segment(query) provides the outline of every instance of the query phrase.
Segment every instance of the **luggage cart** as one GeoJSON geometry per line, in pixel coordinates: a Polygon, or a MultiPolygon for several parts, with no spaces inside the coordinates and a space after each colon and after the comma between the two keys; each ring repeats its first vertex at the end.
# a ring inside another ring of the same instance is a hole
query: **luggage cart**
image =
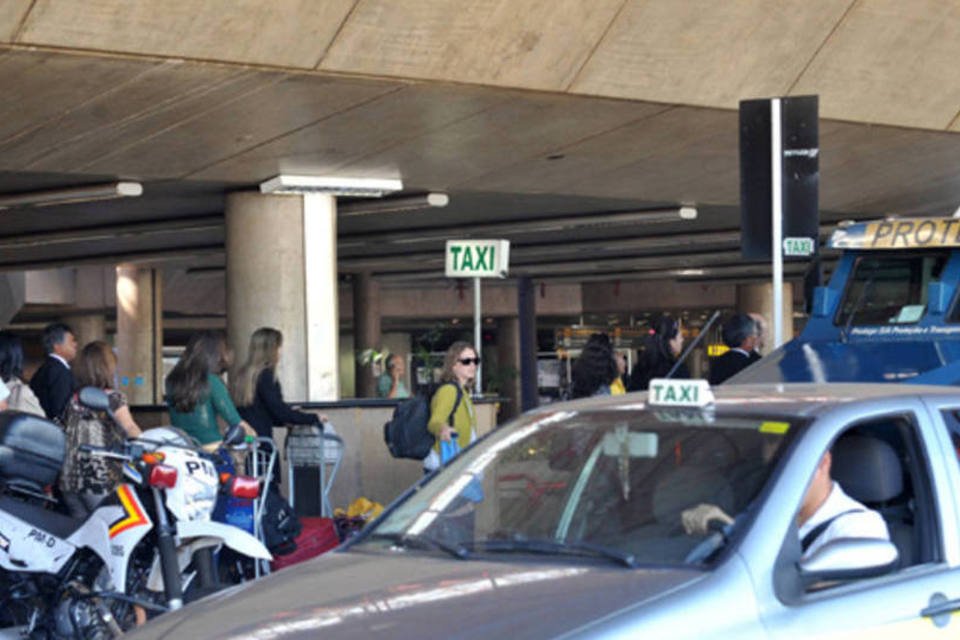
{"type": "MultiPolygon", "coordinates": [[[[278,450],[272,438],[264,437],[251,438],[246,460],[246,470],[249,474],[258,479],[262,488],[257,499],[253,503],[253,520],[254,528],[253,535],[265,545],[266,541],[262,526],[262,518],[266,503],[266,498],[270,483],[276,468],[278,450]]],[[[270,562],[266,560],[255,560],[255,567],[254,571],[255,579],[270,573],[270,562]]]]}
{"type": "Polygon", "coordinates": [[[327,422],[325,431],[314,425],[297,425],[290,428],[285,443],[287,466],[289,497],[290,504],[295,507],[295,488],[294,473],[295,467],[311,467],[319,469],[319,491],[321,507],[321,517],[332,517],[333,511],[329,498],[329,492],[343,459],[344,441],[334,433],[327,422]]]}

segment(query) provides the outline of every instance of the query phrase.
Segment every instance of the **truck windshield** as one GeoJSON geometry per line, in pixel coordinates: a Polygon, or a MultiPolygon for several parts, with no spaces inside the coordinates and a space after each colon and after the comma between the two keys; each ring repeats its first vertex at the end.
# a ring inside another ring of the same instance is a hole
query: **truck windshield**
{"type": "Polygon", "coordinates": [[[715,416],[710,413],[626,409],[613,411],[561,412],[552,417],[534,416],[500,430],[467,451],[380,522],[366,539],[368,545],[398,545],[437,553],[446,552],[463,559],[535,555],[582,556],[588,562],[610,562],[631,567],[647,565],[709,566],[728,542],[738,536],[748,517],[736,518],[750,508],[767,481],[788,436],[792,438],[802,425],[795,418],[715,416]],[[691,528],[691,519],[711,520],[703,510],[726,514],[702,529],[691,528]]]}
{"type": "Polygon", "coordinates": [[[935,252],[925,251],[909,254],[890,254],[885,252],[861,257],[856,261],[837,314],[834,319],[834,324],[841,327],[871,325],[909,324],[918,322],[923,316],[926,309],[929,282],[938,281],[948,256],[947,252],[935,252]]]}

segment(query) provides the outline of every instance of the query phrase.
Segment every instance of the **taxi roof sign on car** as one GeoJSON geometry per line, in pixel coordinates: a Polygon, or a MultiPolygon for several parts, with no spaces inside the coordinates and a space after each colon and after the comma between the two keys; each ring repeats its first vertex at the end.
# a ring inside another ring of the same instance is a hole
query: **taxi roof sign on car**
{"type": "Polygon", "coordinates": [[[681,379],[652,379],[649,386],[648,401],[649,405],[679,407],[702,407],[714,402],[714,398],[708,382],[702,379],[685,380],[681,379]]]}

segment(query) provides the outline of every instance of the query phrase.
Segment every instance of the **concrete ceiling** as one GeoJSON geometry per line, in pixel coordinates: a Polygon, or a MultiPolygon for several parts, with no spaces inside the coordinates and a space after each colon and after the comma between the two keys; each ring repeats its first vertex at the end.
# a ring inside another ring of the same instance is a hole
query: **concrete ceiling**
{"type": "Polygon", "coordinates": [[[470,235],[512,238],[515,273],[564,279],[673,278],[698,269],[722,278],[755,278],[765,267],[738,264],[739,188],[737,106],[740,99],[776,95],[820,94],[822,220],[888,214],[952,214],[960,199],[960,0],[729,0],[488,0],[473,2],[458,0],[170,0],[160,3],[144,0],[0,0],[0,193],[10,193],[124,178],[144,181],[144,195],[136,200],[0,211],[0,270],[174,258],[181,265],[216,265],[222,258],[224,193],[249,188],[280,172],[404,178],[406,193],[441,190],[451,194],[451,205],[442,210],[343,216],[340,221],[342,271],[373,270],[387,279],[434,277],[444,237],[470,235]],[[531,231],[521,221],[584,216],[671,206],[695,202],[701,214],[696,222],[603,224],[531,231]]]}

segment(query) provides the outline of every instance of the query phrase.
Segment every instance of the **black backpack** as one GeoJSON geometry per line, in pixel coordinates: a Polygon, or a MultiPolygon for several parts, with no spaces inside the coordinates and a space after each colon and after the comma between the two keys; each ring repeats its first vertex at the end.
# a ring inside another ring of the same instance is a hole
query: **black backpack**
{"type": "Polygon", "coordinates": [[[287,555],[296,551],[297,547],[295,539],[300,535],[302,528],[301,523],[291,506],[280,493],[275,483],[267,483],[267,490],[261,524],[264,537],[264,544],[272,554],[278,556],[287,555]]]}
{"type": "MultiPolygon", "coordinates": [[[[433,434],[427,428],[430,415],[430,399],[433,394],[422,394],[418,394],[401,402],[396,408],[391,419],[384,426],[384,440],[392,456],[396,458],[404,458],[422,460],[428,455],[435,442],[433,434]]],[[[461,401],[463,392],[459,385],[454,384],[457,394],[455,403],[448,419],[450,423],[461,401]]]]}

